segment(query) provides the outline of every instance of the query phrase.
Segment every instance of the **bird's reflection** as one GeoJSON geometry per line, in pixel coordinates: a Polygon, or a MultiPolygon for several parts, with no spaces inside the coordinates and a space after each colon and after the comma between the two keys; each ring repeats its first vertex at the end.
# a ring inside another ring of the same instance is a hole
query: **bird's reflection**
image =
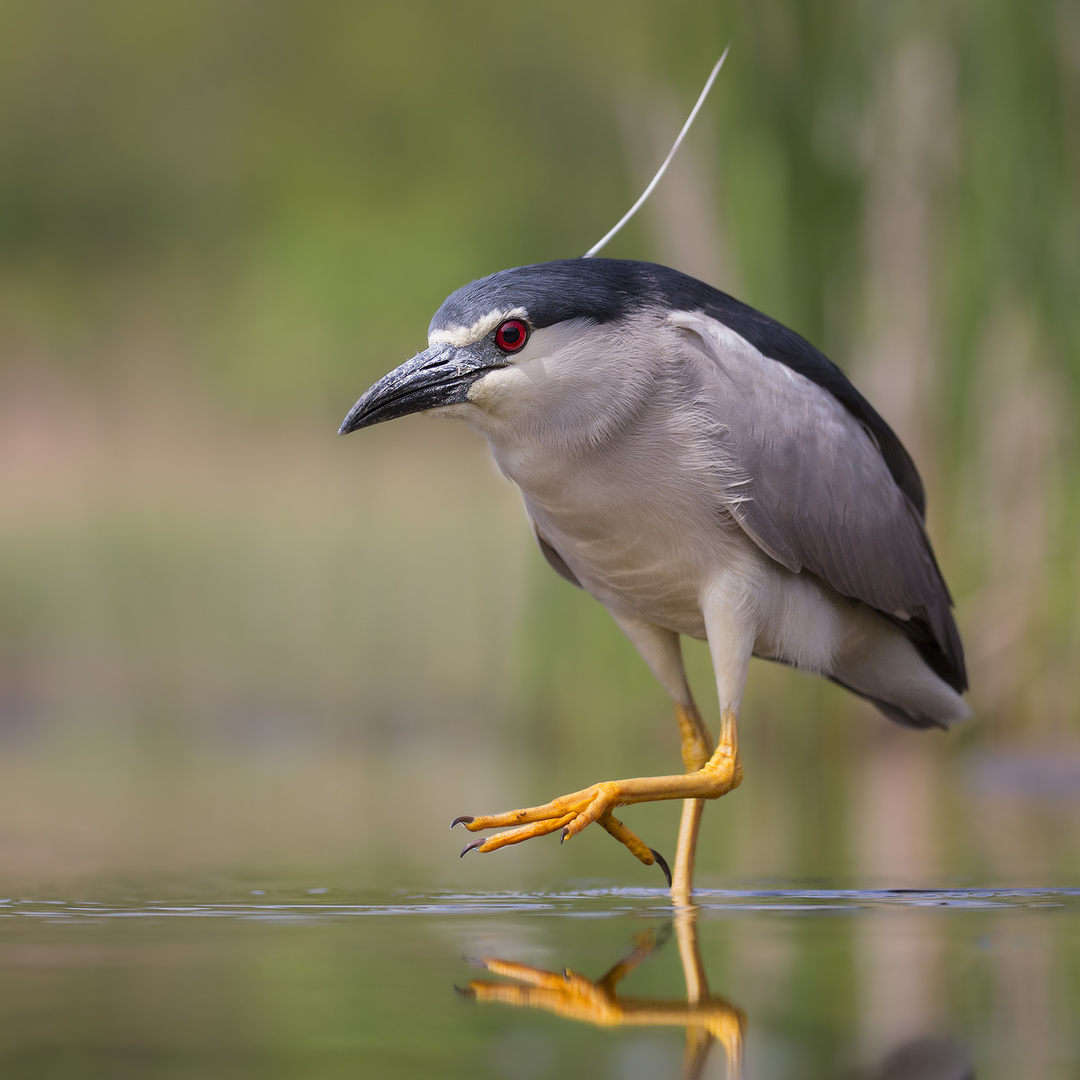
{"type": "Polygon", "coordinates": [[[696,909],[677,910],[673,922],[687,987],[686,1000],[663,1000],[624,997],[617,994],[618,983],[670,938],[670,926],[658,932],[650,930],[635,937],[633,950],[595,981],[568,969],[558,973],[521,963],[489,957],[469,961],[489,972],[513,981],[472,980],[462,992],[481,1002],[494,1002],[522,1007],[543,1009],[568,1018],[607,1027],[626,1026],[670,1026],[686,1028],[686,1046],[682,1075],[685,1080],[701,1077],[714,1044],[719,1042],[726,1053],[729,1078],[741,1077],[743,1036],[747,1018],[740,1010],[722,998],[710,994],[699,948],[696,909]]]}

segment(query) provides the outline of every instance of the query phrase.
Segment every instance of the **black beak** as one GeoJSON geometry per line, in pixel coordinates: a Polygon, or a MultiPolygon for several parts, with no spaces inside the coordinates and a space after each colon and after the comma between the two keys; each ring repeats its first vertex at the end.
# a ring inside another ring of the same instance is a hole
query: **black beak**
{"type": "Polygon", "coordinates": [[[437,344],[414,357],[379,380],[352,407],[339,429],[341,435],[394,418],[438,407],[467,401],[468,388],[485,372],[502,365],[489,356],[482,358],[467,349],[445,344],[437,344]]]}

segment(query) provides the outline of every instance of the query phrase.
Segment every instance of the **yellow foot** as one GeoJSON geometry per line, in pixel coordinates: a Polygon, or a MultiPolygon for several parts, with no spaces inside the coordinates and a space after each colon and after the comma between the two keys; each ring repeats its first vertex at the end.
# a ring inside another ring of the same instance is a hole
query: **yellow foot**
{"type": "Polygon", "coordinates": [[[486,853],[539,836],[562,830],[561,842],[575,835],[591,823],[597,822],[645,865],[660,865],[670,886],[671,872],[665,859],[656,851],[648,847],[642,840],[611,813],[611,807],[619,804],[620,791],[618,782],[608,781],[557,799],[545,805],[497,815],[463,816],[454,819],[450,828],[462,823],[471,832],[492,828],[516,827],[489,837],[472,841],[461,852],[462,856],[473,850],[486,853]]]}
{"type": "Polygon", "coordinates": [[[462,852],[463,856],[473,850],[486,853],[539,836],[561,831],[564,842],[596,821],[647,866],[659,862],[671,885],[671,876],[665,861],[611,814],[614,807],[636,803],[672,799],[717,798],[739,784],[742,772],[736,744],[722,737],[720,746],[703,768],[691,773],[672,776],[606,781],[539,806],[495,815],[457,817],[451,827],[462,823],[471,833],[493,828],[507,830],[469,843],[462,852]]]}

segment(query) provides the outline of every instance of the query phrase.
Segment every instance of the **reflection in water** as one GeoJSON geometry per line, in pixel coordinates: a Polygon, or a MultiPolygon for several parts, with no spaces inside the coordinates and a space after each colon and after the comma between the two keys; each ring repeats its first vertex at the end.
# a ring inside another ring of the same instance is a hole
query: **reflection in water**
{"type": "Polygon", "coordinates": [[[470,962],[490,972],[516,981],[510,983],[473,979],[462,992],[478,1000],[546,1010],[564,1017],[606,1027],[631,1026],[673,1026],[686,1028],[686,1046],[682,1075],[685,1080],[701,1077],[714,1042],[719,1041],[726,1053],[729,1078],[741,1077],[743,1037],[746,1024],[745,1014],[722,998],[710,995],[699,947],[696,909],[681,909],[674,913],[674,923],[687,989],[686,1000],[663,1000],[620,997],[616,992],[617,984],[667,940],[671,930],[649,931],[636,936],[633,950],[596,981],[567,969],[558,973],[516,962],[487,957],[470,962]]]}
{"type": "Polygon", "coordinates": [[[694,916],[663,909],[660,890],[598,890],[537,894],[345,894],[316,888],[297,894],[233,893],[213,901],[0,901],[0,1076],[212,1076],[224,1080],[265,1074],[267,1061],[296,1062],[296,1075],[425,1076],[462,1080],[483,1076],[677,1077],[682,1042],[688,1042],[686,1076],[736,1075],[743,1051],[747,1076],[855,1080],[972,1080],[1063,1080],[1080,1076],[1080,888],[904,891],[812,889],[700,890],[694,916]],[[469,994],[536,1010],[478,1008],[447,993],[463,954],[511,956],[518,947],[550,950],[552,972],[488,958],[469,994]],[[630,954],[598,981],[556,972],[561,962],[602,947],[595,975],[625,951],[634,932],[651,925],[667,928],[639,939],[630,954]],[[729,993],[748,1015],[709,994],[701,959],[711,984],[729,993]],[[891,1001],[902,1021],[886,1029],[878,1011],[891,1001]],[[889,948],[867,949],[871,933],[891,940],[889,948]],[[891,1000],[879,988],[883,981],[895,984],[891,1000]]]}
{"type": "MultiPolygon", "coordinates": [[[[714,1044],[719,1041],[725,1052],[729,1080],[742,1077],[746,1014],[726,1000],[710,994],[699,945],[698,926],[699,907],[675,909],[672,922],[658,932],[651,929],[635,937],[633,950],[595,981],[569,969],[555,972],[523,963],[491,957],[469,960],[472,964],[509,981],[474,979],[460,992],[476,1000],[544,1010],[566,1018],[605,1027],[646,1026],[685,1027],[686,1045],[681,1076],[685,1080],[702,1078],[714,1044]],[[670,939],[673,925],[687,989],[685,1001],[624,997],[616,993],[619,982],[670,939]]],[[[877,1048],[869,1060],[877,1062],[856,1073],[867,1080],[973,1080],[975,1074],[970,1049],[950,1037],[912,1033],[905,1038],[894,1038],[877,1048]]],[[[933,1007],[921,1026],[927,1031],[935,1028],[933,1007]]],[[[893,972],[891,964],[882,971],[893,972]]]]}

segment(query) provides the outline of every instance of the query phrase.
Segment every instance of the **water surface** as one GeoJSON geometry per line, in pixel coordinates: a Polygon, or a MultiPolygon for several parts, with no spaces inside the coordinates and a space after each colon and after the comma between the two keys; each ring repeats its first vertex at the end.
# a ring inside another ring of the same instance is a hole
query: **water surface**
{"type": "Polygon", "coordinates": [[[674,914],[662,891],[605,889],[535,893],[345,895],[316,889],[290,894],[246,893],[211,899],[160,897],[122,903],[9,899],[0,904],[0,1063],[4,1076],[213,1077],[721,1077],[742,1071],[745,1077],[1072,1077],[1080,1071],[1080,889],[978,889],[937,891],[705,890],[692,913],[674,914]]]}

